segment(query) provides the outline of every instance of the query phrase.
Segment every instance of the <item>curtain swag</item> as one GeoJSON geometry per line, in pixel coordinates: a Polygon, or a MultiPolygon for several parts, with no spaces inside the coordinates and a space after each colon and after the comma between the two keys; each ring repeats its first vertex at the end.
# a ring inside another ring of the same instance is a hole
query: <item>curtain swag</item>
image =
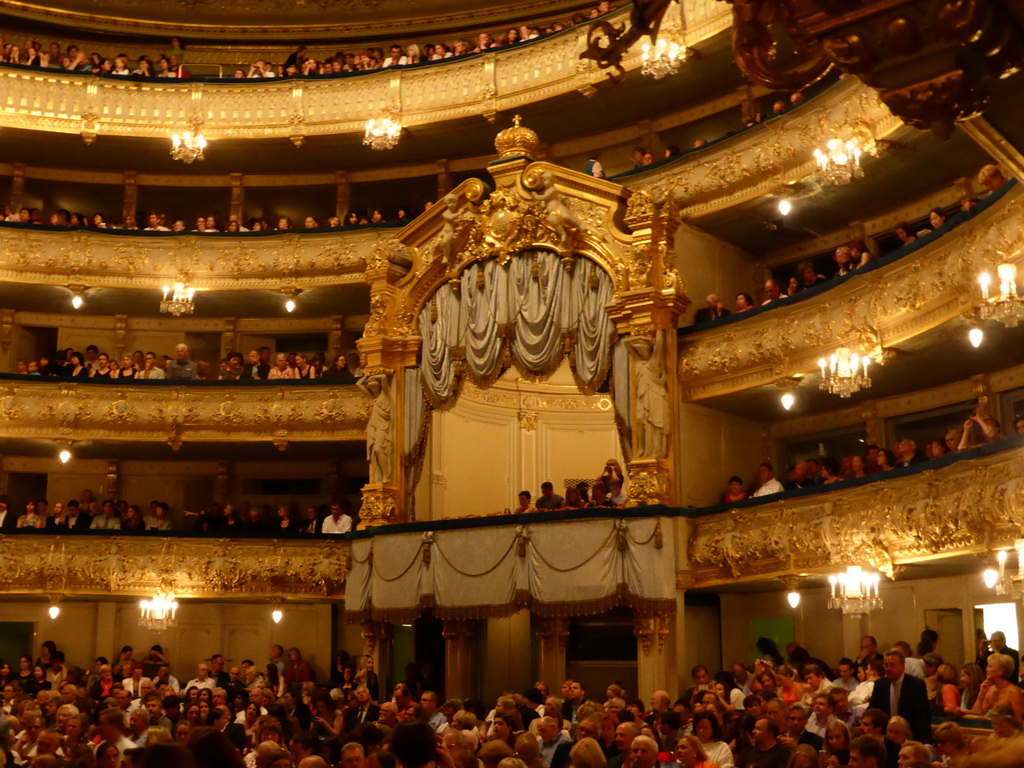
{"type": "Polygon", "coordinates": [[[486,618],[504,616],[526,608],[542,616],[568,616],[598,613],[624,603],[647,615],[673,615],[675,611],[675,564],[674,537],[664,535],[660,517],[545,523],[543,538],[532,536],[529,525],[385,535],[354,541],[346,591],[347,620],[406,621],[428,611],[441,618],[486,618]]]}

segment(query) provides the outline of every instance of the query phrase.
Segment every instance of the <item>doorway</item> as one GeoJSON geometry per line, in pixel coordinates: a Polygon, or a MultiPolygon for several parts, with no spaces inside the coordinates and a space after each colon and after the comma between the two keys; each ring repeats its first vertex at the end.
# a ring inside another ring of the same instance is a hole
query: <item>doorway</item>
{"type": "Polygon", "coordinates": [[[962,609],[956,608],[948,609],[925,609],[925,626],[937,632],[939,636],[939,651],[944,661],[960,668],[967,660],[974,661],[965,657],[963,614],[962,609]]]}

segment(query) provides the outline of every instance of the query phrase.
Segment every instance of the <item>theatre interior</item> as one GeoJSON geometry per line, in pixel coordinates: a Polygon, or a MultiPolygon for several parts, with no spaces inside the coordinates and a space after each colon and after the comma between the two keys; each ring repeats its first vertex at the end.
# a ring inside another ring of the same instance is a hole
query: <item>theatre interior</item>
{"type": "MultiPolygon", "coordinates": [[[[1024,630],[1024,81],[1024,7],[1014,0],[640,0],[598,5],[570,0],[325,0],[321,2],[62,0],[50,7],[0,0],[0,486],[0,659],[35,658],[47,639],[83,670],[131,645],[137,657],[158,643],[183,683],[212,655],[264,665],[271,645],[298,649],[321,681],[336,674],[338,653],[375,664],[383,700],[397,683],[418,674],[445,698],[482,699],[578,679],[597,700],[612,683],[644,702],[658,689],[680,697],[698,663],[715,672],[799,647],[835,667],[871,634],[882,651],[933,630],[943,660],[958,669],[985,656],[994,632],[1018,649],[1024,630]]],[[[984,736],[993,726],[980,714],[962,725],[984,736]]]]}

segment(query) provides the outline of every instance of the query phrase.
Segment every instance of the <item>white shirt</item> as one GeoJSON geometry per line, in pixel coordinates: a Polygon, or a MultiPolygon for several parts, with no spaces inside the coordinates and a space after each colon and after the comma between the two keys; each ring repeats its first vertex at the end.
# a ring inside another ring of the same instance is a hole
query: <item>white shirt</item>
{"type": "Polygon", "coordinates": [[[856,689],[847,697],[851,706],[855,706],[864,705],[869,702],[873,691],[875,681],[870,680],[859,683],[856,689]]]}
{"type": "Polygon", "coordinates": [[[784,488],[780,482],[775,478],[773,477],[756,490],[752,495],[754,497],[758,497],[783,492],[784,488]]]}
{"type": "Polygon", "coordinates": [[[341,514],[336,521],[333,514],[324,519],[321,529],[321,533],[335,535],[347,533],[351,530],[352,521],[349,515],[341,514]]]}
{"type": "Polygon", "coordinates": [[[186,692],[190,687],[195,687],[201,689],[207,688],[212,690],[216,687],[216,683],[214,677],[207,677],[207,680],[201,681],[197,678],[190,680],[185,687],[186,692]]]}
{"type": "Polygon", "coordinates": [[[905,659],[905,673],[923,680],[926,678],[923,662],[920,658],[909,657],[905,659]]]}
{"type": "Polygon", "coordinates": [[[162,685],[168,685],[177,695],[181,690],[179,681],[172,675],[168,675],[167,682],[162,681],[157,678],[153,678],[154,691],[162,685]]]}

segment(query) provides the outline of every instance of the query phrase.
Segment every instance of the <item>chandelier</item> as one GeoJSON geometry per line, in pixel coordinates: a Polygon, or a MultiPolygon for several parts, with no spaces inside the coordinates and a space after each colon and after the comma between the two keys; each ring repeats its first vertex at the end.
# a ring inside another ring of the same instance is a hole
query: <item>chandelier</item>
{"type": "Polygon", "coordinates": [[[178,605],[173,594],[167,593],[159,593],[150,600],[141,600],[140,605],[140,625],[144,628],[156,631],[160,631],[174,626],[178,605]]]}
{"type": "Polygon", "coordinates": [[[669,75],[675,74],[678,70],[680,62],[686,61],[687,55],[687,49],[674,41],[669,41],[664,38],[658,38],[654,46],[649,43],[644,43],[642,47],[642,64],[641,73],[652,77],[657,80],[669,75]]]}
{"type": "Polygon", "coordinates": [[[828,608],[840,610],[845,616],[860,616],[882,607],[882,601],[879,594],[880,573],[865,571],[861,566],[848,566],[845,571],[829,576],[831,595],[828,608]]]}
{"type": "Polygon", "coordinates": [[[864,173],[860,165],[860,159],[863,154],[875,154],[874,141],[868,143],[856,137],[844,141],[835,137],[828,141],[825,149],[815,148],[814,157],[817,164],[819,176],[823,184],[840,185],[847,184],[855,178],[863,177],[864,173]]]}
{"type": "Polygon", "coordinates": [[[193,300],[195,289],[183,282],[175,282],[172,295],[170,286],[162,286],[163,298],[160,303],[160,312],[171,314],[176,317],[193,314],[194,306],[193,300]]]}
{"type": "Polygon", "coordinates": [[[184,131],[181,135],[175,133],[171,138],[172,146],[170,152],[173,159],[189,164],[195,161],[204,159],[204,149],[208,145],[203,135],[196,130],[189,129],[184,131]]]}
{"type": "Polygon", "coordinates": [[[398,120],[388,115],[368,120],[366,124],[363,144],[376,150],[393,149],[397,144],[402,132],[402,126],[398,120]]]}
{"type": "Polygon", "coordinates": [[[997,555],[998,570],[989,569],[984,572],[984,583],[990,588],[994,588],[996,594],[1008,596],[1016,600],[1024,600],[1024,546],[1024,540],[1017,540],[1014,544],[1017,557],[1017,569],[1015,575],[1007,574],[1006,565],[1009,554],[1007,550],[1000,550],[997,555]]]}
{"type": "Polygon", "coordinates": [[[847,399],[853,394],[872,385],[868,374],[868,369],[871,359],[868,355],[861,356],[845,347],[841,347],[827,359],[821,358],[818,362],[821,373],[820,389],[847,399]]]}
{"type": "Polygon", "coordinates": [[[997,320],[1009,328],[1015,328],[1024,315],[1024,298],[1018,297],[1016,284],[1017,272],[1017,267],[1010,263],[1002,263],[997,266],[997,274],[999,281],[999,295],[991,295],[990,290],[992,279],[988,272],[983,272],[978,278],[983,300],[979,308],[979,315],[981,320],[997,320]]]}

